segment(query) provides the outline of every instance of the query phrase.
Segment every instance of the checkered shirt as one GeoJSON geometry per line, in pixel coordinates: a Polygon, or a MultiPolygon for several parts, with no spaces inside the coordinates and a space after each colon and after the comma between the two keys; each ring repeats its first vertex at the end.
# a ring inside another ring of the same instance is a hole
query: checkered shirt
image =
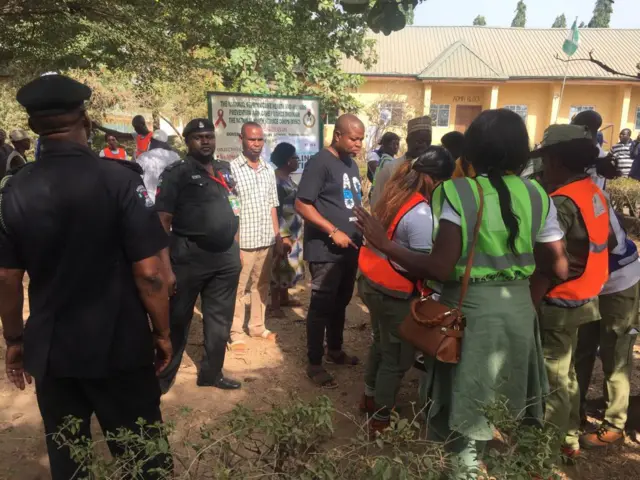
{"type": "Polygon", "coordinates": [[[272,218],[272,209],[279,206],[275,173],[274,169],[262,159],[260,159],[259,167],[255,170],[250,166],[245,156],[242,154],[230,163],[231,171],[236,183],[236,190],[240,203],[240,249],[253,249],[269,247],[275,243],[275,236],[272,218]]]}

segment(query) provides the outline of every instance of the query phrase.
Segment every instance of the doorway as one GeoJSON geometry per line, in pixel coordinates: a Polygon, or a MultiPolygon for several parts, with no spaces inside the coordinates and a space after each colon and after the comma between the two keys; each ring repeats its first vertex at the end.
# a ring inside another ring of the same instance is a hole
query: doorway
{"type": "Polygon", "coordinates": [[[464,133],[469,126],[476,118],[482,111],[482,106],[476,105],[456,105],[455,130],[464,133]]]}

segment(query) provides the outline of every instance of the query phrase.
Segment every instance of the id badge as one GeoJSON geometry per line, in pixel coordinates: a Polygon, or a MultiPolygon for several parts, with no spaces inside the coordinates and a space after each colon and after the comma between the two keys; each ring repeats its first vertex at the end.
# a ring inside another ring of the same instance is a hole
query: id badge
{"type": "Polygon", "coordinates": [[[229,192],[228,196],[228,200],[233,211],[234,215],[238,217],[240,214],[240,202],[238,198],[235,194],[229,192]]]}

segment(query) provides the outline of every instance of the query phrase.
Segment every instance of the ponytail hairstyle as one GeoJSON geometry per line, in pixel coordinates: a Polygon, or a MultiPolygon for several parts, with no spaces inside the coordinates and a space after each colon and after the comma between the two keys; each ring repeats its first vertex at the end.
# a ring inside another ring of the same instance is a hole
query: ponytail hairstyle
{"type": "Polygon", "coordinates": [[[519,219],[513,211],[510,193],[507,186],[502,177],[508,172],[519,174],[527,163],[530,154],[528,133],[522,118],[514,112],[504,109],[484,111],[474,120],[465,133],[464,156],[471,164],[478,175],[487,175],[491,185],[497,190],[502,218],[509,233],[508,238],[508,246],[512,252],[516,254],[515,243],[519,233],[519,219]]]}
{"type": "Polygon", "coordinates": [[[389,227],[400,209],[414,193],[419,193],[429,200],[437,182],[449,179],[454,171],[455,163],[451,155],[445,148],[438,146],[430,146],[426,152],[413,161],[405,161],[401,163],[385,186],[382,196],[374,208],[374,216],[379,219],[385,228],[389,227]]]}

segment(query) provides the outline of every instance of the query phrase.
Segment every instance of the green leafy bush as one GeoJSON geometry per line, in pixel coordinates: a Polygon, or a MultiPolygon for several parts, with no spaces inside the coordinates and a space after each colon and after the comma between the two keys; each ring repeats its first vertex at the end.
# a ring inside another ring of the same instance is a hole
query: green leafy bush
{"type": "MultiPolygon", "coordinates": [[[[423,411],[414,412],[411,420],[394,414],[391,428],[373,438],[369,437],[367,425],[358,423],[355,418],[335,411],[328,397],[321,396],[309,403],[296,400],[267,412],[254,412],[243,406],[238,406],[228,415],[219,421],[201,426],[198,432],[171,443],[175,471],[159,468],[154,473],[158,479],[176,478],[186,480],[210,478],[219,480],[262,479],[337,480],[437,480],[448,474],[464,474],[445,450],[443,445],[425,440],[424,429],[418,420],[423,417],[423,411]],[[333,419],[335,415],[346,415],[357,428],[357,434],[351,439],[334,439],[333,419]]],[[[79,465],[78,478],[118,479],[142,477],[143,466],[151,459],[161,457],[169,451],[169,446],[162,435],[155,436],[145,433],[145,422],[139,421],[140,432],[122,430],[106,436],[106,440],[116,442],[126,453],[115,459],[96,454],[96,441],[74,438],[80,427],[80,421],[69,418],[54,437],[60,446],[69,447],[73,458],[79,465]]],[[[500,446],[488,448],[485,460],[492,478],[501,479],[540,477],[553,479],[553,471],[547,467],[553,452],[550,447],[553,434],[545,429],[522,425],[521,420],[510,415],[507,402],[499,402],[486,409],[486,414],[501,436],[500,446]]],[[[158,432],[170,437],[175,430],[175,424],[153,425],[158,432]]],[[[188,415],[186,407],[181,414],[188,415]]]]}

